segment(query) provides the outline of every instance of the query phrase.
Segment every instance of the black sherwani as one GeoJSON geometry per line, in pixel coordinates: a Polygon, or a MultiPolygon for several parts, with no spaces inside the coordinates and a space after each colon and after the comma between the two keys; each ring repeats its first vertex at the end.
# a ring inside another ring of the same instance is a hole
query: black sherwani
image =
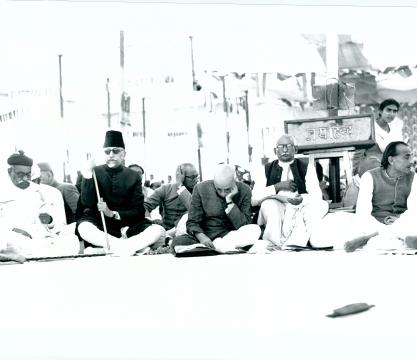
{"type": "MultiPolygon", "coordinates": [[[[106,165],[102,165],[94,168],[95,173],[97,178],[100,195],[107,204],[108,208],[119,213],[121,220],[117,220],[114,218],[105,217],[108,233],[117,237],[121,236],[120,230],[122,227],[129,226],[127,233],[128,237],[132,236],[141,232],[150,226],[151,222],[145,218],[144,197],[141,184],[141,179],[138,173],[124,166],[115,168],[111,168],[106,165]]],[[[81,187],[81,204],[83,208],[83,213],[80,219],[78,220],[77,225],[83,221],[90,221],[102,230],[101,217],[97,207],[98,199],[93,178],[87,179],[82,178],[81,187]]]]}

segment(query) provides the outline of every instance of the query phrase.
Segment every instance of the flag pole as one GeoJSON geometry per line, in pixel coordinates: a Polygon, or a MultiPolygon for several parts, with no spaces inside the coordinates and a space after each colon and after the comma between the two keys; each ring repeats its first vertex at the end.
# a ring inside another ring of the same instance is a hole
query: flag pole
{"type": "Polygon", "coordinates": [[[225,75],[221,75],[223,76],[220,76],[222,82],[223,94],[223,105],[225,113],[225,123],[226,137],[227,157],[227,164],[231,163],[230,162],[230,135],[228,125],[229,109],[229,105],[226,96],[226,90],[225,75]]]}
{"type": "MultiPolygon", "coordinates": [[[[147,170],[147,165],[146,146],[146,114],[145,101],[145,97],[142,97],[142,125],[143,145],[143,159],[145,171],[145,175],[147,170]]],[[[145,176],[145,181],[146,179],[146,174],[145,176]]]]}
{"type": "Polygon", "coordinates": [[[249,163],[253,162],[252,161],[252,147],[250,143],[249,124],[249,111],[248,94],[248,90],[245,90],[245,107],[246,125],[247,135],[248,153],[249,163]]]}
{"type": "MultiPolygon", "coordinates": [[[[198,160],[199,173],[201,182],[203,179],[202,169],[201,152],[202,143],[201,145],[201,139],[202,131],[201,126],[197,121],[197,132],[198,146],[197,150],[198,160]]],[[[200,91],[197,87],[197,83],[195,75],[194,53],[193,52],[193,36],[189,36],[190,42],[191,63],[192,77],[192,87],[193,91],[200,91]]]]}
{"type": "Polygon", "coordinates": [[[109,82],[109,78],[107,78],[106,84],[107,102],[107,123],[109,130],[111,127],[111,117],[110,100],[110,95],[109,82]]]}
{"type": "MultiPolygon", "coordinates": [[[[64,111],[64,103],[62,87],[63,88],[62,67],[62,54],[58,54],[59,70],[59,91],[60,111],[61,125],[63,128],[65,133],[64,111]]],[[[63,162],[63,182],[67,182],[67,167],[69,164],[69,150],[66,142],[67,140],[65,139],[66,152],[66,156],[67,160],[63,162]]]]}

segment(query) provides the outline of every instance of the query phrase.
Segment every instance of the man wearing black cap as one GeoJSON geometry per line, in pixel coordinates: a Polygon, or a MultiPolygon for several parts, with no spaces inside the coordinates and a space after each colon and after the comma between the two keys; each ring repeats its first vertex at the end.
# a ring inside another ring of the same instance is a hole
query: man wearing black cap
{"type": "Polygon", "coordinates": [[[105,249],[107,245],[100,214],[100,210],[104,215],[110,246],[112,252],[121,252],[132,255],[153,245],[159,245],[159,240],[165,240],[165,231],[160,225],[154,225],[145,217],[144,198],[141,186],[141,179],[138,173],[124,166],[125,148],[122,132],[111,130],[106,133],[104,145],[104,150],[106,161],[105,165],[95,166],[92,161],[83,172],[83,178],[81,186],[81,202],[84,208],[83,216],[77,221],[77,233],[85,243],[86,247],[90,246],[105,249]],[[96,176],[101,200],[98,199],[93,176],[93,170],[96,176]]]}
{"type": "Polygon", "coordinates": [[[65,226],[65,218],[63,202],[62,198],[57,190],[52,188],[58,195],[59,202],[52,201],[51,192],[45,192],[42,186],[31,181],[33,160],[25,155],[22,150],[8,157],[8,173],[11,181],[5,183],[1,190],[0,197],[0,237],[5,236],[27,256],[49,256],[69,254],[76,254],[78,250],[78,244],[74,235],[62,236],[61,232],[65,226]]]}

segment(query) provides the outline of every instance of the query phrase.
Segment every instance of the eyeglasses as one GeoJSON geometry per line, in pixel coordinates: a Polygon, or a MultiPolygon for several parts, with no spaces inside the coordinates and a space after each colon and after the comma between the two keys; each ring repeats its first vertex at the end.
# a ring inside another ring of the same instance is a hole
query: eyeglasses
{"type": "Polygon", "coordinates": [[[116,155],[120,153],[123,149],[119,148],[115,148],[111,149],[105,149],[104,151],[106,155],[108,155],[112,152],[116,155]]]}
{"type": "Polygon", "coordinates": [[[32,172],[26,172],[14,171],[14,173],[17,177],[22,179],[25,178],[25,177],[30,179],[32,174],[30,173],[32,172]]]}
{"type": "Polygon", "coordinates": [[[198,174],[194,174],[196,175],[186,176],[184,177],[187,178],[191,180],[194,180],[198,178],[200,176],[198,174]]]}
{"type": "Polygon", "coordinates": [[[294,146],[293,144],[279,144],[281,145],[277,145],[277,149],[282,150],[285,148],[285,149],[289,150],[295,147],[294,146]]]}

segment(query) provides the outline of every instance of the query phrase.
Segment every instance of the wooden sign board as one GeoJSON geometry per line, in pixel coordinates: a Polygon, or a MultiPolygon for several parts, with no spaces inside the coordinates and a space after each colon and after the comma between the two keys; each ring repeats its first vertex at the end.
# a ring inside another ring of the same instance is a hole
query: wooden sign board
{"type": "Polygon", "coordinates": [[[284,121],[285,131],[286,133],[295,137],[300,151],[316,150],[321,149],[337,148],[351,146],[358,148],[366,148],[375,144],[375,134],[374,123],[372,115],[368,114],[366,115],[355,115],[331,117],[327,118],[305,119],[284,121]]]}

